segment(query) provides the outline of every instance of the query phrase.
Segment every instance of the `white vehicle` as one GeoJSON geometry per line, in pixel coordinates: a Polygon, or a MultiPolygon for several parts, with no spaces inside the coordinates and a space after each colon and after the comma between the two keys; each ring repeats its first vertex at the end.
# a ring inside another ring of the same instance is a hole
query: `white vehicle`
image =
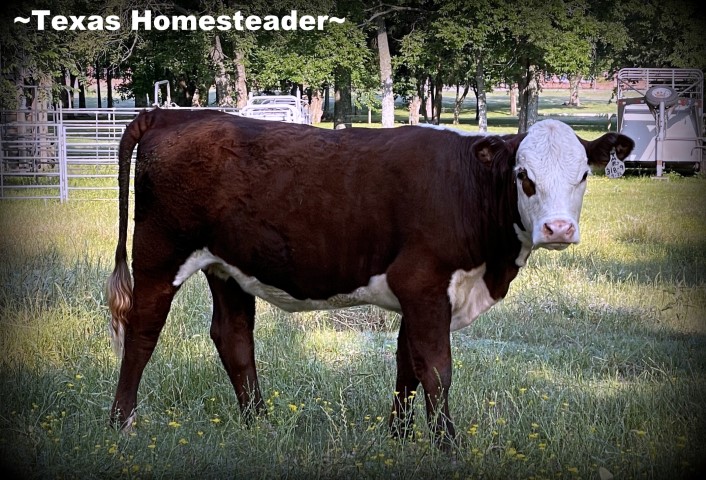
{"type": "Polygon", "coordinates": [[[294,123],[299,123],[310,124],[311,120],[308,111],[308,107],[304,101],[293,95],[264,95],[260,96],[251,96],[248,101],[247,105],[239,110],[237,114],[242,116],[261,119],[294,123]]]}

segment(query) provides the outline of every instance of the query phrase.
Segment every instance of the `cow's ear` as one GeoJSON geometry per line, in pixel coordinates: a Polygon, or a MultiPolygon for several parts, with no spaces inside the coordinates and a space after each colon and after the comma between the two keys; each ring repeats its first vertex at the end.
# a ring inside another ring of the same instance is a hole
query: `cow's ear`
{"type": "Polygon", "coordinates": [[[522,142],[527,135],[525,131],[524,133],[503,135],[503,138],[514,157],[515,153],[516,154],[521,142],[522,142]]]}
{"type": "Polygon", "coordinates": [[[605,166],[610,159],[610,151],[614,148],[617,156],[621,161],[631,153],[635,145],[634,141],[630,138],[622,134],[613,132],[605,134],[596,140],[590,141],[584,140],[578,137],[586,150],[589,165],[605,166]]]}
{"type": "Polygon", "coordinates": [[[484,165],[489,167],[493,164],[497,154],[500,152],[507,152],[508,146],[503,138],[496,136],[492,136],[486,136],[474,143],[473,148],[473,152],[476,159],[484,165]]]}

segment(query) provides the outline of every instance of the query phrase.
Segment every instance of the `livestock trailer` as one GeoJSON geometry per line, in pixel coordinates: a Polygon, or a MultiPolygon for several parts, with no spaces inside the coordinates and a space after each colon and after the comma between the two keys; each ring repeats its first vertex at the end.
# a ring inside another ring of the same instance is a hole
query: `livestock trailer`
{"type": "Polygon", "coordinates": [[[703,88],[703,72],[697,69],[654,68],[623,68],[617,74],[617,130],[633,139],[636,145],[632,153],[625,159],[626,167],[653,168],[660,177],[666,168],[699,171],[703,166],[704,135],[703,88]]]}

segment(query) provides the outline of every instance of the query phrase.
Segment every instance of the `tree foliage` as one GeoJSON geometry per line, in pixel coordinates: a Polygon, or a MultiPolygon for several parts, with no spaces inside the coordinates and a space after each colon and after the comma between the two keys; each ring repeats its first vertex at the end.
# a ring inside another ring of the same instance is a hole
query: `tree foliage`
{"type": "MultiPolygon", "coordinates": [[[[538,94],[540,86],[532,87],[532,81],[539,82],[544,75],[557,74],[574,78],[593,77],[625,67],[686,67],[706,69],[706,17],[699,2],[672,0],[527,0],[519,3],[506,0],[404,0],[394,4],[327,0],[310,0],[305,4],[292,0],[257,0],[243,4],[230,0],[108,0],[99,5],[87,0],[20,0],[5,6],[5,20],[0,23],[0,107],[11,108],[30,105],[41,90],[57,99],[66,86],[61,78],[77,78],[85,84],[106,68],[125,81],[121,93],[143,105],[157,80],[170,80],[173,100],[182,105],[202,104],[216,77],[235,78],[239,67],[250,91],[290,91],[298,87],[312,99],[334,84],[336,73],[345,71],[358,105],[375,106],[381,86],[374,19],[383,14],[392,62],[394,94],[427,112],[425,100],[440,102],[443,85],[483,91],[499,84],[518,85],[531,97],[538,94]],[[152,10],[154,14],[230,15],[239,10],[245,15],[285,15],[296,9],[301,14],[347,17],[344,25],[328,24],[324,31],[133,31],[126,27],[115,31],[57,31],[8,22],[15,16],[27,16],[32,9],[48,9],[54,14],[120,15],[122,25],[128,25],[130,10],[152,10]],[[217,62],[212,55],[217,36],[223,54],[217,62]]],[[[438,122],[440,108],[430,119],[438,122]]]]}

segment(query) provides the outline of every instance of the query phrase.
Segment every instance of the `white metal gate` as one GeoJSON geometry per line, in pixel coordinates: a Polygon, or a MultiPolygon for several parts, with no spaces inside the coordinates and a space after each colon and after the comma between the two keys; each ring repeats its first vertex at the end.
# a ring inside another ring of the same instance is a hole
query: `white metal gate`
{"type": "Polygon", "coordinates": [[[124,109],[109,111],[102,109],[93,111],[77,110],[70,112],[63,111],[59,129],[62,147],[60,157],[60,168],[64,174],[66,194],[61,200],[117,200],[118,150],[120,139],[127,125],[132,121],[139,111],[134,109],[124,109]]]}

